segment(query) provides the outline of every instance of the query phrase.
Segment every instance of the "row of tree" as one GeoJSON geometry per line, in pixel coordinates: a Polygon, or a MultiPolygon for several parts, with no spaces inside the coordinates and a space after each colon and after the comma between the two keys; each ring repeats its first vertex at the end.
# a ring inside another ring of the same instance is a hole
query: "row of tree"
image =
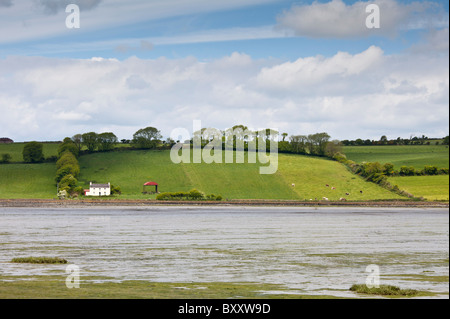
{"type": "Polygon", "coordinates": [[[420,136],[422,137],[412,136],[408,139],[403,138],[399,137],[396,139],[389,139],[384,135],[378,140],[372,140],[368,139],[364,140],[363,139],[349,140],[341,140],[342,145],[347,146],[359,146],[382,145],[430,145],[433,143],[436,145],[442,144],[443,145],[449,145],[449,136],[447,136],[441,141],[438,139],[431,139],[424,135],[420,136]]]}
{"type": "Polygon", "coordinates": [[[68,196],[81,195],[83,191],[82,187],[77,185],[79,184],[77,179],[80,173],[80,166],[78,161],[79,151],[79,147],[75,144],[73,140],[69,138],[65,138],[62,144],[58,148],[58,152],[56,166],[57,170],[55,180],[58,186],[58,195],[60,198],[64,198],[68,196]]]}
{"type": "MultiPolygon", "coordinates": [[[[107,132],[98,134],[94,132],[90,132],[82,134],[77,134],[72,137],[72,140],[81,152],[83,145],[87,150],[88,152],[101,151],[111,151],[119,142],[117,136],[111,132],[107,132]]],[[[150,127],[138,130],[133,136],[133,140],[122,140],[122,143],[131,143],[135,148],[150,149],[155,149],[161,142],[162,135],[158,129],[150,127]]]]}

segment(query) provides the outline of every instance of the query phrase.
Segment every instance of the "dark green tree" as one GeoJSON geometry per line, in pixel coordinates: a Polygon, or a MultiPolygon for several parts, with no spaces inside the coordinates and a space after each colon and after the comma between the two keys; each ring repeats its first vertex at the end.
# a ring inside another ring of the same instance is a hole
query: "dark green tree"
{"type": "Polygon", "coordinates": [[[78,149],[80,152],[83,144],[82,143],[82,136],[81,134],[77,134],[72,137],[72,140],[78,148],[78,149]]]}
{"type": "Polygon", "coordinates": [[[117,144],[118,143],[118,139],[116,135],[110,132],[105,132],[107,133],[102,133],[98,135],[98,146],[99,150],[104,151],[108,151],[113,149],[116,143],[117,144]]]}
{"type": "Polygon", "coordinates": [[[82,134],[82,144],[87,148],[89,152],[92,152],[96,150],[99,144],[98,134],[94,132],[90,132],[88,133],[82,134]]]}
{"type": "Polygon", "coordinates": [[[137,148],[148,149],[155,149],[159,141],[162,137],[159,130],[153,127],[146,127],[148,128],[141,129],[136,132],[133,136],[132,144],[136,146],[137,148]]]}
{"type": "Polygon", "coordinates": [[[24,162],[29,163],[38,163],[43,161],[44,160],[43,149],[43,144],[38,142],[30,142],[24,145],[23,154],[22,152],[24,162]]]}

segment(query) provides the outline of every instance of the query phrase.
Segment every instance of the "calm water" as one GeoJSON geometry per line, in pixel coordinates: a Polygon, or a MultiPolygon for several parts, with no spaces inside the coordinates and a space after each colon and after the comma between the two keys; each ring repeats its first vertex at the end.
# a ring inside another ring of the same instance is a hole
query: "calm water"
{"type": "Polygon", "coordinates": [[[13,257],[44,256],[59,256],[80,267],[82,281],[84,276],[107,277],[115,281],[135,279],[162,282],[252,282],[281,284],[297,293],[354,296],[348,290],[353,283],[366,283],[366,266],[373,264],[380,266],[381,284],[391,284],[406,288],[448,293],[449,289],[449,209],[286,208],[183,208],[179,207],[135,208],[123,208],[55,209],[32,209],[0,208],[0,275],[7,276],[60,275],[65,278],[65,265],[30,265],[9,263],[13,257]],[[443,283],[440,276],[447,276],[443,283]]]}

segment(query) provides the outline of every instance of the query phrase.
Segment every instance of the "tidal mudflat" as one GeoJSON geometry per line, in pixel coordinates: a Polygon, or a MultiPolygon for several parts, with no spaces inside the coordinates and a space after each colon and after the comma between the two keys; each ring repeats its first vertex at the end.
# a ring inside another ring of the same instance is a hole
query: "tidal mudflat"
{"type": "Polygon", "coordinates": [[[262,294],[359,297],[348,289],[355,284],[364,284],[370,273],[365,271],[369,265],[377,265],[381,284],[435,293],[435,297],[448,298],[449,284],[449,209],[423,208],[369,208],[347,207],[338,208],[208,207],[91,207],[82,208],[0,208],[0,278],[11,281],[60,276],[63,282],[66,278],[66,265],[40,265],[11,263],[14,258],[44,256],[63,258],[80,269],[81,286],[84,280],[115,283],[134,281],[157,283],[253,283],[260,287],[271,287],[262,294]]]}

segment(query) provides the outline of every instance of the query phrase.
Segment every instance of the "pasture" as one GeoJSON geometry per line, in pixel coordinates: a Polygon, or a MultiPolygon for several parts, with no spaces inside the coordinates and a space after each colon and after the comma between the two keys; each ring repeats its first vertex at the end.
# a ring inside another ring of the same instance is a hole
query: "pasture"
{"type": "Polygon", "coordinates": [[[396,170],[399,170],[401,166],[411,166],[417,169],[422,169],[427,165],[437,166],[439,168],[449,168],[449,150],[448,146],[440,145],[396,145],[394,146],[347,146],[343,147],[343,151],[349,160],[352,160],[358,163],[365,162],[378,162],[382,164],[387,163],[393,164],[396,170]]]}
{"type": "Polygon", "coordinates": [[[397,177],[393,177],[389,178],[389,182],[393,185],[398,185],[400,189],[404,190],[418,197],[423,197],[428,200],[438,200],[449,201],[449,176],[445,175],[439,175],[437,176],[419,176],[397,177]]]}

